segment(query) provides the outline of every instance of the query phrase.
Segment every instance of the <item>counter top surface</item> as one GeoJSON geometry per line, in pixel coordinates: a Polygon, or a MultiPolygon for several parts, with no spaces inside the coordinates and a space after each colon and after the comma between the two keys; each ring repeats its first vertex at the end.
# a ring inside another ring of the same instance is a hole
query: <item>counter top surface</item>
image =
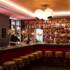
{"type": "Polygon", "coordinates": [[[48,43],[33,43],[29,44],[21,43],[22,44],[13,45],[9,45],[5,47],[0,47],[0,51],[12,49],[20,48],[29,46],[40,45],[44,45],[48,46],[46,45],[51,46],[49,45],[54,46],[62,46],[60,47],[65,46],[67,47],[70,46],[70,43],[68,44],[69,43],[65,44],[67,43],[63,44],[62,43],[60,44],[48,43]]]}

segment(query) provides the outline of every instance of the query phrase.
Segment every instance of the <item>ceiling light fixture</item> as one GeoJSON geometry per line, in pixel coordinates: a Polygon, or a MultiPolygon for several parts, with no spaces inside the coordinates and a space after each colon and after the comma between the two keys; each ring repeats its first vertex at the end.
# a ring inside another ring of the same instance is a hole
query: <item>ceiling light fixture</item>
{"type": "Polygon", "coordinates": [[[50,9],[48,4],[42,4],[41,7],[41,9],[37,9],[35,12],[35,16],[40,19],[47,20],[48,20],[48,17],[53,16],[53,11],[51,8],[50,9]]]}
{"type": "Polygon", "coordinates": [[[39,9],[36,10],[34,14],[36,16],[34,17],[40,18],[38,19],[48,20],[48,17],[53,16],[53,10],[50,8],[46,8],[45,10],[39,9]]]}

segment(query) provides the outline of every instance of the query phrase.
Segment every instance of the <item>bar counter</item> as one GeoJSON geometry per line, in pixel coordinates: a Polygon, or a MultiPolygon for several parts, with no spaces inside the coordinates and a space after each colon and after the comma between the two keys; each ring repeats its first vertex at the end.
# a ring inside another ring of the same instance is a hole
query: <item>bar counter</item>
{"type": "Polygon", "coordinates": [[[35,44],[26,44],[13,46],[1,47],[0,50],[0,65],[4,62],[6,61],[13,60],[13,58],[17,58],[21,56],[24,56],[25,55],[39,50],[44,51],[48,50],[57,51],[57,50],[60,51],[64,51],[62,52],[69,51],[70,51],[70,44],[54,44],[50,43],[52,44],[40,43],[35,43],[37,44],[33,43],[35,44]]]}

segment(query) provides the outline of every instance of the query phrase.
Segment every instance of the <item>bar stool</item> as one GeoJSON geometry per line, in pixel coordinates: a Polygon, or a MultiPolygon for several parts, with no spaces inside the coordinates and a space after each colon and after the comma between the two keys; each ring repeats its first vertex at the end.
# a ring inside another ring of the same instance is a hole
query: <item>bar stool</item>
{"type": "Polygon", "coordinates": [[[37,54],[38,53],[34,52],[31,54],[33,55],[35,60],[36,60],[36,56],[37,54]]]}
{"type": "Polygon", "coordinates": [[[41,59],[43,55],[43,52],[42,51],[38,51],[37,54],[37,59],[41,59]]]}
{"type": "Polygon", "coordinates": [[[24,69],[28,70],[26,69],[28,69],[30,64],[29,57],[30,56],[27,55],[19,57],[21,58],[25,66],[24,65],[24,69]]]}
{"type": "Polygon", "coordinates": [[[45,51],[44,56],[47,57],[52,57],[53,53],[52,55],[52,51],[45,51]]]}
{"type": "Polygon", "coordinates": [[[39,52],[33,52],[32,54],[34,58],[33,64],[36,65],[38,62],[37,63],[38,59],[38,55],[37,57],[38,53],[39,52]]]}
{"type": "Polygon", "coordinates": [[[32,55],[34,55],[34,59],[35,59],[34,63],[37,64],[39,63],[40,55],[39,57],[39,52],[37,51],[35,52],[33,52],[32,55]]]}
{"type": "Polygon", "coordinates": [[[44,58],[45,62],[44,60],[45,64],[47,64],[49,66],[55,65],[53,63],[53,51],[45,51],[44,54],[44,58]]]}
{"type": "Polygon", "coordinates": [[[19,57],[22,59],[25,64],[29,64],[29,56],[27,55],[19,57]]]}
{"type": "Polygon", "coordinates": [[[29,56],[29,61],[32,62],[35,60],[34,55],[32,54],[27,55],[29,56]]]}
{"type": "Polygon", "coordinates": [[[14,61],[8,61],[3,63],[4,70],[17,70],[17,69],[16,65],[14,61]]]}
{"type": "Polygon", "coordinates": [[[33,54],[35,58],[36,59],[40,59],[42,56],[42,51],[37,51],[31,54],[33,54]]]}
{"type": "Polygon", "coordinates": [[[0,70],[3,70],[3,68],[4,67],[0,66],[0,70]]]}
{"type": "Polygon", "coordinates": [[[15,62],[18,70],[23,70],[24,68],[24,64],[22,59],[20,58],[15,58],[13,59],[15,62]]]}
{"type": "Polygon", "coordinates": [[[38,63],[41,64],[42,64],[43,60],[43,52],[41,51],[37,51],[37,53],[36,58],[38,63]]]}
{"type": "Polygon", "coordinates": [[[34,65],[35,59],[33,54],[29,54],[28,56],[29,62],[29,66],[32,67],[34,65]]]}
{"type": "Polygon", "coordinates": [[[54,62],[56,66],[64,66],[64,56],[63,51],[55,51],[54,53],[55,55],[55,57],[54,60],[55,58],[54,62]]]}
{"type": "Polygon", "coordinates": [[[65,53],[65,62],[64,63],[66,67],[70,67],[70,51],[66,52],[65,53]]]}

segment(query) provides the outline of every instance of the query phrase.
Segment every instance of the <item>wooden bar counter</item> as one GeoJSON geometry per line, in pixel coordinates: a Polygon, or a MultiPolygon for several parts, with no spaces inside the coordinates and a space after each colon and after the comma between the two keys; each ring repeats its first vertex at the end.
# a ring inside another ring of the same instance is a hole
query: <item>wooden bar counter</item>
{"type": "Polygon", "coordinates": [[[40,44],[30,44],[22,45],[12,46],[4,47],[0,49],[0,65],[4,62],[6,61],[13,60],[13,58],[17,58],[21,56],[24,56],[25,55],[39,50],[44,51],[49,50],[56,51],[56,50],[60,51],[60,50],[65,52],[66,51],[70,51],[70,44],[50,44],[40,43],[42,44],[38,43],[40,44]]]}

